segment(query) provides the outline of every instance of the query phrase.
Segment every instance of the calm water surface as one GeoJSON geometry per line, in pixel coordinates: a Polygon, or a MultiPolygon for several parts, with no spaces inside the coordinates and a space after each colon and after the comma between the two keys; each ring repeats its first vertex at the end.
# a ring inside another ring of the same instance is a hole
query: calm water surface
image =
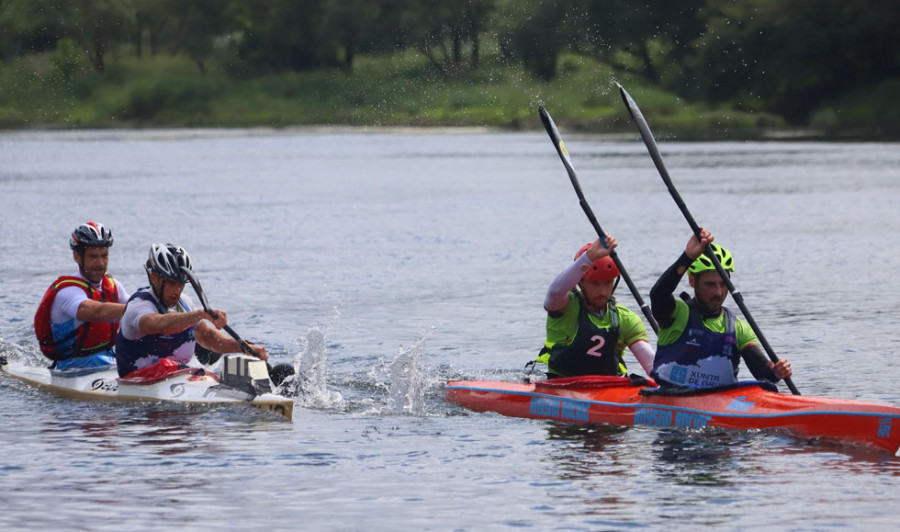
{"type": "MultiPolygon", "coordinates": [[[[354,530],[619,529],[884,529],[896,527],[900,497],[900,460],[875,451],[803,441],[778,434],[662,431],[650,428],[578,427],[467,412],[444,401],[442,386],[450,378],[516,380],[543,340],[542,297],[547,284],[593,234],[546,134],[219,130],[129,132],[33,132],[0,134],[0,203],[6,224],[0,246],[0,351],[20,363],[39,363],[30,320],[44,289],[57,275],[74,270],[66,234],[86,219],[102,221],[115,231],[110,270],[131,291],[147,283],[141,266],[151,242],[174,242],[187,247],[212,305],[227,311],[230,324],[245,337],[266,344],[274,359],[301,364],[308,379],[291,424],[250,409],[88,403],[63,400],[0,377],[0,528],[11,529],[157,530],[162,529],[354,530]]],[[[894,242],[900,234],[898,144],[756,143],[661,143],[669,171],[696,219],[737,255],[735,283],[769,341],[795,368],[794,382],[803,393],[899,404],[896,333],[900,316],[900,252],[894,242]]],[[[614,141],[564,133],[583,188],[599,220],[620,242],[619,254],[645,298],[654,280],[682,251],[690,232],[638,139],[614,141]]],[[[619,299],[636,308],[624,285],[619,299]]]]}

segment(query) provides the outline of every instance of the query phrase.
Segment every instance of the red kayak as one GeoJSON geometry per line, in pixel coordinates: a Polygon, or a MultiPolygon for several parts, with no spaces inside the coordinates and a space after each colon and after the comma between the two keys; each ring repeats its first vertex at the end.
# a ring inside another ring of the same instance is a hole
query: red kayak
{"type": "Polygon", "coordinates": [[[657,388],[653,381],[640,378],[633,380],[623,377],[586,376],[548,380],[527,384],[490,381],[450,381],[446,387],[447,400],[477,412],[493,412],[512,417],[543,419],[585,424],[603,424],[698,428],[715,427],[730,429],[781,429],[801,437],[810,437],[881,448],[897,455],[900,450],[900,407],[857,401],[782,394],[754,381],[727,387],[705,390],[665,390],[657,388]]]}

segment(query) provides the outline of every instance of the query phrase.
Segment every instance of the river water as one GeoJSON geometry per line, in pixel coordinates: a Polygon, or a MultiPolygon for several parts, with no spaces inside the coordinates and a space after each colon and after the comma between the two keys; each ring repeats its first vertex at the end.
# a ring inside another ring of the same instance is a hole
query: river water
{"type": "MultiPolygon", "coordinates": [[[[549,281],[594,234],[545,133],[312,130],[250,130],[11,132],[0,134],[0,206],[4,215],[4,238],[0,239],[0,350],[18,363],[39,363],[30,320],[48,282],[75,268],[66,244],[68,232],[85,220],[99,220],[115,231],[110,270],[131,291],[147,283],[141,267],[151,242],[173,242],[187,247],[211,304],[228,312],[229,322],[243,337],[265,344],[274,360],[300,364],[307,381],[290,424],[249,408],[195,408],[150,404],[101,404],[64,400],[0,376],[0,528],[10,529],[156,530],[161,529],[352,530],[651,529],[876,529],[896,526],[900,496],[900,459],[875,451],[800,440],[777,434],[571,426],[468,412],[443,400],[443,384],[450,379],[518,380],[543,340],[542,297],[549,281]]],[[[793,363],[795,383],[802,393],[900,404],[896,366],[900,289],[898,145],[786,142],[660,143],[671,175],[695,218],[736,254],[735,284],[774,349],[793,363]]],[[[682,251],[690,231],[639,141],[563,133],[584,190],[603,228],[618,237],[620,257],[645,298],[654,280],[682,251]]],[[[637,308],[623,284],[618,299],[637,308]]]]}

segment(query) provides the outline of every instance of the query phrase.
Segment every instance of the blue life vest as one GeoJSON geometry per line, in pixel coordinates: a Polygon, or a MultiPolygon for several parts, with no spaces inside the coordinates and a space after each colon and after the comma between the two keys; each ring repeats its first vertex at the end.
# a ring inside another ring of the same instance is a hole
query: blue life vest
{"type": "Polygon", "coordinates": [[[711,330],[705,326],[700,312],[693,302],[688,302],[689,316],[684,330],[679,338],[672,344],[658,347],[651,376],[662,382],[680,386],[701,388],[727,385],[736,383],[740,353],[736,346],[735,317],[731,311],[723,307],[726,318],[726,332],[719,332],[711,330]]]}
{"type": "Polygon", "coordinates": [[[558,343],[549,349],[548,371],[553,376],[603,375],[620,376],[627,372],[623,359],[616,351],[619,335],[619,318],[615,300],[611,298],[607,303],[607,311],[610,316],[610,328],[598,327],[590,318],[582,295],[576,292],[579,307],[578,322],[578,329],[571,343],[567,344],[558,343]]]}
{"type": "MultiPolygon", "coordinates": [[[[125,339],[120,329],[117,336],[115,351],[119,375],[124,376],[138,368],[136,364],[139,360],[144,359],[153,361],[163,358],[169,358],[178,348],[195,341],[193,326],[181,332],[169,335],[146,335],[136,340],[125,339]]],[[[160,314],[165,314],[169,311],[152,295],[149,288],[141,288],[130,297],[129,303],[136,299],[140,299],[153,302],[160,314]]],[[[186,309],[187,305],[180,301],[179,306],[186,309]]]]}

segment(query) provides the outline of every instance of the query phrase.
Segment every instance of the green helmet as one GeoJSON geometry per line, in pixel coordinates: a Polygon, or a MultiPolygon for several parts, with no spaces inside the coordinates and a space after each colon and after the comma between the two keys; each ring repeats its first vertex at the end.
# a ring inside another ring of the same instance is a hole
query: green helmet
{"type": "MultiPolygon", "coordinates": [[[[715,255],[725,271],[730,272],[734,272],[734,260],[732,254],[725,248],[711,242],[709,249],[715,255]]],[[[716,269],[712,261],[705,254],[701,254],[691,265],[688,270],[692,274],[698,274],[708,271],[712,271],[716,269]]]]}

